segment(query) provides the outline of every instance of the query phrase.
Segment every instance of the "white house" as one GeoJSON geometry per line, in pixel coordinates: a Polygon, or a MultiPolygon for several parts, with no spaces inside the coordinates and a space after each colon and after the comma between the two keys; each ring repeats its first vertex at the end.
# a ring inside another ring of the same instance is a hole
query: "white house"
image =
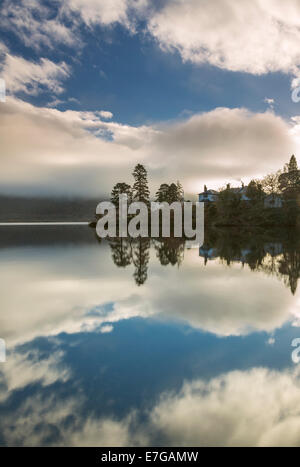
{"type": "Polygon", "coordinates": [[[217,191],[209,189],[211,190],[208,190],[205,184],[204,188],[204,192],[198,194],[198,198],[199,202],[209,202],[207,203],[215,202],[217,201],[219,193],[217,191]]]}
{"type": "Polygon", "coordinates": [[[282,198],[280,196],[273,194],[269,194],[271,195],[266,196],[264,200],[264,207],[267,208],[281,208],[283,204],[282,198]]]}
{"type": "Polygon", "coordinates": [[[236,193],[234,194],[239,194],[241,196],[241,200],[244,201],[250,201],[250,199],[247,195],[247,186],[242,185],[241,187],[233,188],[229,188],[231,192],[236,193]]]}
{"type": "MultiPolygon", "coordinates": [[[[199,202],[205,202],[212,203],[217,201],[218,200],[219,192],[212,189],[208,190],[205,184],[204,188],[204,192],[198,194],[198,198],[199,202]]],[[[234,188],[230,188],[230,186],[228,183],[227,188],[233,193],[238,194],[240,195],[242,200],[245,201],[250,201],[246,194],[247,190],[247,186],[242,185],[241,187],[234,188]]]]}
{"type": "MultiPolygon", "coordinates": [[[[205,184],[204,188],[204,192],[198,194],[198,198],[199,202],[213,203],[218,200],[219,192],[212,189],[208,190],[205,184]]],[[[271,194],[264,198],[264,208],[280,208],[284,205],[282,199],[280,196],[275,194],[271,194]]],[[[247,195],[247,187],[243,183],[241,187],[231,188],[228,183],[227,187],[232,193],[240,195],[242,201],[246,201],[247,202],[251,200],[247,195]]]]}

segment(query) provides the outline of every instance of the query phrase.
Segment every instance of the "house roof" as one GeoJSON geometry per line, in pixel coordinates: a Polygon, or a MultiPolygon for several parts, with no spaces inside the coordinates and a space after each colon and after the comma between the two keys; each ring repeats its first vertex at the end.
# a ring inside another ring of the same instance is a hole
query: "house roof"
{"type": "Polygon", "coordinates": [[[246,193],[248,187],[246,186],[241,186],[243,187],[238,187],[230,188],[230,192],[231,191],[234,193],[246,193]]]}
{"type": "Polygon", "coordinates": [[[208,190],[197,194],[200,195],[210,195],[208,194],[218,195],[219,193],[218,191],[211,189],[208,190]]]}

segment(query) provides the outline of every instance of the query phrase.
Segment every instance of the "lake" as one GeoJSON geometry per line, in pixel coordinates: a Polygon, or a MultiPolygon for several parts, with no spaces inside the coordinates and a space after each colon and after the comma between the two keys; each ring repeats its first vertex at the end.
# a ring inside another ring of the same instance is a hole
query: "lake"
{"type": "Polygon", "coordinates": [[[83,225],[51,226],[0,226],[0,263],[1,297],[0,334],[6,345],[6,362],[0,363],[0,444],[8,446],[242,446],[300,445],[300,367],[293,341],[300,337],[300,289],[297,284],[300,273],[300,243],[297,232],[269,233],[207,232],[203,247],[187,248],[185,242],[178,239],[163,241],[145,239],[134,241],[98,240],[93,229],[83,225]]]}

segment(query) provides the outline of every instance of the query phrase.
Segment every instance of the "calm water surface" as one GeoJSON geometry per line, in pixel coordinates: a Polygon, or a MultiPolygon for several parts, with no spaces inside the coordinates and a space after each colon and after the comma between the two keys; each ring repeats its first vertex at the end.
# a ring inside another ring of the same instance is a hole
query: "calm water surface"
{"type": "Polygon", "coordinates": [[[296,235],[266,237],[250,235],[243,239],[231,233],[209,234],[202,248],[187,249],[183,242],[136,241],[97,241],[93,230],[85,226],[4,227],[0,228],[0,261],[1,295],[0,336],[6,343],[6,363],[0,363],[0,444],[11,446],[82,445],[117,446],[300,445],[300,367],[292,361],[292,340],[300,336],[300,289],[296,286],[300,275],[300,246],[296,235]]]}

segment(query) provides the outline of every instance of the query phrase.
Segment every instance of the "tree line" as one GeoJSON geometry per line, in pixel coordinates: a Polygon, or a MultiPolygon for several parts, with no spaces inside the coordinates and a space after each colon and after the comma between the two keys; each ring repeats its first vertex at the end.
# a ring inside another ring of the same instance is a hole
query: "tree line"
{"type": "MultiPolygon", "coordinates": [[[[205,237],[205,241],[199,253],[204,259],[205,266],[209,260],[211,250],[214,258],[218,257],[224,265],[229,266],[239,261],[243,264],[247,264],[252,271],[257,270],[269,275],[273,275],[283,280],[286,286],[295,294],[300,276],[300,239],[297,231],[288,229],[265,232],[260,230],[252,231],[248,229],[214,229],[208,231],[205,237]]],[[[125,268],[132,265],[134,269],[133,278],[138,286],[142,286],[147,280],[151,245],[153,246],[161,266],[175,266],[180,267],[184,261],[185,239],[174,238],[154,239],[140,238],[136,239],[126,238],[109,239],[113,263],[120,268],[125,268]]]]}
{"type": "Polygon", "coordinates": [[[288,163],[285,164],[282,170],[267,175],[261,179],[252,179],[243,193],[231,189],[229,185],[219,191],[216,203],[206,207],[206,221],[216,225],[259,225],[263,226],[272,225],[300,226],[300,210],[299,206],[300,196],[300,172],[295,155],[292,155],[288,163]],[[272,200],[274,204],[273,209],[269,209],[264,205],[265,199],[269,195],[272,206],[272,200]],[[282,202],[282,206],[275,207],[276,205],[275,201],[278,196],[282,202]],[[246,201],[242,195],[246,196],[246,201]]]}
{"type": "MultiPolygon", "coordinates": [[[[231,190],[230,185],[219,190],[216,203],[207,203],[205,207],[206,213],[205,222],[216,225],[249,225],[264,226],[273,225],[300,226],[300,172],[295,155],[292,155],[288,163],[284,165],[283,169],[267,175],[261,179],[252,179],[241,195],[237,190],[231,190]],[[283,202],[283,208],[266,209],[263,202],[268,194],[274,201],[278,195],[283,202]],[[246,202],[242,194],[248,197],[246,202]]],[[[147,170],[142,164],[138,163],[132,172],[133,180],[132,186],[125,182],[118,182],[113,188],[111,194],[111,202],[118,208],[120,194],[126,194],[128,198],[128,203],[138,201],[150,205],[150,194],[147,170]]],[[[184,201],[184,189],[178,180],[169,184],[162,182],[155,195],[155,201],[160,203],[165,202],[170,204],[184,201]]]]}
{"type": "MultiPolygon", "coordinates": [[[[132,174],[134,181],[132,186],[124,182],[117,183],[113,188],[111,194],[111,202],[117,207],[119,203],[119,196],[126,193],[129,203],[137,201],[149,205],[150,201],[150,192],[148,184],[148,176],[146,168],[140,163],[135,166],[132,174]]],[[[155,200],[157,202],[164,202],[171,203],[179,201],[179,202],[183,202],[184,198],[184,191],[181,184],[178,180],[177,183],[173,183],[169,184],[165,183],[161,184],[156,193],[155,200]]]]}
{"type": "Polygon", "coordinates": [[[295,155],[292,155],[288,163],[285,164],[282,170],[279,170],[275,173],[268,174],[261,180],[252,180],[249,184],[247,190],[247,195],[254,200],[259,200],[265,196],[265,194],[275,196],[277,195],[282,197],[286,201],[292,200],[298,198],[300,191],[300,173],[295,155]]]}

